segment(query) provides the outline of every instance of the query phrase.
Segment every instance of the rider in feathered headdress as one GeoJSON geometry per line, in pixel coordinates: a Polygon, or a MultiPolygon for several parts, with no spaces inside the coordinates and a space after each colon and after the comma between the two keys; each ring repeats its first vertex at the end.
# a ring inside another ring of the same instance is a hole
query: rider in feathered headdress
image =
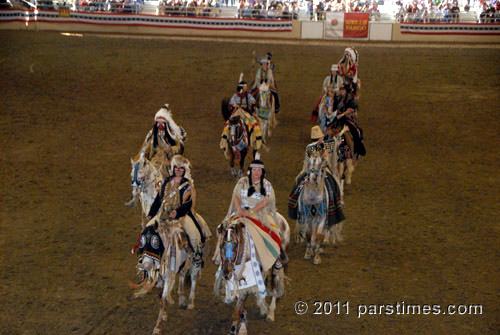
{"type": "Polygon", "coordinates": [[[164,154],[169,161],[175,154],[182,154],[183,150],[183,142],[185,141],[186,135],[184,129],[178,126],[172,118],[172,114],[166,103],[155,115],[155,122],[152,129],[148,133],[140,151],[136,157],[136,159],[143,158],[150,160],[160,152],[164,154]]]}

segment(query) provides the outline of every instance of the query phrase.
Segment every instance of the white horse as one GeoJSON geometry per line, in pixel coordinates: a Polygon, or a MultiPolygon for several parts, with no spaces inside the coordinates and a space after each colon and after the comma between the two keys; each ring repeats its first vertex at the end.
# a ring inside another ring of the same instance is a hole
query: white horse
{"type": "Polygon", "coordinates": [[[266,83],[262,83],[259,86],[258,98],[259,96],[257,111],[256,113],[257,115],[262,133],[263,142],[266,144],[272,133],[272,128],[276,127],[275,108],[274,98],[270,89],[270,85],[266,83]]]}
{"type": "Polygon", "coordinates": [[[161,173],[159,169],[155,168],[154,164],[145,158],[141,158],[137,161],[131,160],[132,166],[131,177],[132,195],[133,199],[125,205],[134,206],[139,202],[142,209],[142,226],[144,229],[144,218],[147,216],[156,196],[156,185],[163,180],[164,177],[161,173]]]}
{"type": "Polygon", "coordinates": [[[298,200],[298,210],[299,216],[297,222],[297,230],[299,238],[307,240],[307,246],[304,258],[309,260],[314,256],[313,264],[321,264],[320,256],[321,242],[323,231],[327,222],[329,198],[325,183],[326,172],[325,168],[326,162],[316,151],[309,159],[307,163],[307,169],[306,180],[298,200]]]}
{"type": "MultiPolygon", "coordinates": [[[[142,257],[138,267],[141,272],[144,272],[144,279],[140,284],[136,285],[131,284],[131,287],[137,290],[133,297],[142,297],[155,287],[161,288],[160,309],[158,317],[153,333],[153,335],[161,334],[163,324],[167,319],[167,304],[174,304],[175,302],[172,295],[177,275],[179,276],[178,295],[179,301],[179,306],[190,310],[194,309],[194,304],[196,284],[201,272],[202,264],[202,260],[198,258],[189,243],[189,237],[186,233],[180,221],[168,218],[171,208],[171,204],[167,203],[161,208],[159,216],[155,217],[158,221],[145,228],[154,227],[160,237],[164,250],[159,261],[146,255],[142,257]],[[189,297],[186,301],[185,292],[185,280],[188,275],[190,277],[191,285],[189,297]]],[[[147,238],[152,235],[144,232],[141,236],[141,245],[144,244],[142,240],[147,238]]]]}
{"type": "MultiPolygon", "coordinates": [[[[249,222],[244,218],[237,218],[225,227],[222,223],[217,229],[219,240],[214,261],[221,266],[216,274],[214,289],[215,295],[225,295],[225,302],[229,303],[236,300],[236,305],[232,315],[231,335],[247,335],[247,314],[244,308],[244,303],[249,295],[254,295],[256,302],[260,309],[261,315],[266,315],[267,321],[274,321],[275,317],[276,300],[284,296],[285,292],[285,282],[286,278],[284,265],[278,260],[266,273],[261,273],[262,268],[258,259],[251,235],[245,226],[249,222]],[[266,278],[270,278],[270,288],[266,289],[266,278]],[[266,296],[271,296],[271,304],[266,303],[266,296]]],[[[281,249],[286,250],[290,240],[290,231],[287,221],[277,212],[280,229],[281,249]]]]}

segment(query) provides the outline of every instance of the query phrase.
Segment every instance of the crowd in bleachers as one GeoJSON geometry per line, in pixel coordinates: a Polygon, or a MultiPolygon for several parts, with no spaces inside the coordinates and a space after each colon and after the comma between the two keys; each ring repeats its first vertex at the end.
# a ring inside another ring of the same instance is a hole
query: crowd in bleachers
{"type": "MultiPolygon", "coordinates": [[[[237,15],[242,18],[292,19],[325,20],[327,12],[369,12],[371,20],[380,20],[380,14],[378,6],[381,0],[326,0],[322,1],[294,0],[249,0],[162,0],[159,5],[156,14],[161,15],[209,16],[215,17],[220,16],[225,7],[233,6],[238,8],[237,15]]],[[[456,23],[460,22],[461,9],[457,0],[399,0],[395,3],[397,7],[395,15],[396,22],[435,22],[456,23]]],[[[54,2],[50,0],[39,0],[35,3],[39,9],[57,9],[58,5],[70,5],[71,9],[75,11],[88,11],[126,13],[141,13],[144,6],[144,0],[71,0],[54,2]]],[[[462,9],[462,13],[472,9],[478,16],[471,15],[472,20],[481,23],[500,23],[500,0],[487,1],[483,0],[468,0],[462,9]]],[[[0,8],[8,8],[12,6],[8,0],[0,0],[0,8]]],[[[34,5],[36,0],[26,0],[34,5]]]]}
{"type": "Polygon", "coordinates": [[[480,9],[477,10],[478,14],[478,22],[483,23],[499,23],[500,21],[500,0],[495,0],[497,1],[493,1],[490,3],[484,2],[480,5],[479,3],[480,9]]]}
{"type": "Polygon", "coordinates": [[[73,3],[72,9],[76,11],[89,11],[123,13],[140,13],[141,9],[143,5],[143,0],[75,0],[73,3]]]}
{"type": "Polygon", "coordinates": [[[239,5],[239,16],[245,18],[269,18],[298,19],[299,7],[296,1],[282,1],[280,0],[276,1],[272,1],[266,6],[266,1],[252,0],[240,0],[239,5]]]}
{"type": "Polygon", "coordinates": [[[403,0],[397,2],[399,10],[396,14],[396,20],[402,22],[445,22],[452,23],[459,22],[460,16],[460,8],[458,4],[458,0],[443,0],[445,1],[437,0],[403,0]]]}
{"type": "MultiPolygon", "coordinates": [[[[307,9],[307,17],[311,20],[324,20],[327,12],[369,12],[374,19],[380,19],[380,14],[378,8],[378,2],[375,0],[367,0],[363,1],[355,0],[340,0],[320,1],[316,3],[312,1],[304,1],[274,0],[269,2],[267,9],[267,16],[284,17],[289,17],[297,19],[299,15],[299,7],[307,9]]],[[[239,8],[240,15],[244,17],[252,16],[262,17],[266,12],[266,1],[252,0],[240,0],[239,8]]]]}
{"type": "Polygon", "coordinates": [[[320,1],[318,5],[314,8],[312,1],[309,1],[307,6],[309,18],[312,20],[324,20],[327,12],[365,12],[370,13],[370,18],[374,20],[380,19],[380,14],[378,8],[378,0],[366,0],[362,1],[358,0],[332,0],[330,1],[320,1]]]}

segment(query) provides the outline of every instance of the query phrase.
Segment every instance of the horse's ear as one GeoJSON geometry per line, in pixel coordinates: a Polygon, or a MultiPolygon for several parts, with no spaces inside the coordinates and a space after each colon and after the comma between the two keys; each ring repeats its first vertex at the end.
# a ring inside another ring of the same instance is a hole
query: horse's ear
{"type": "Polygon", "coordinates": [[[244,223],[240,221],[239,223],[239,227],[241,228],[245,228],[245,223],[244,223]]]}
{"type": "Polygon", "coordinates": [[[154,230],[157,230],[159,225],[158,221],[155,221],[154,226],[154,230]]]}
{"type": "Polygon", "coordinates": [[[222,223],[218,225],[216,229],[218,235],[222,234],[223,230],[223,225],[224,227],[223,223],[222,223]]]}
{"type": "Polygon", "coordinates": [[[135,162],[134,162],[133,158],[130,158],[132,166],[133,165],[134,165],[135,162]]]}

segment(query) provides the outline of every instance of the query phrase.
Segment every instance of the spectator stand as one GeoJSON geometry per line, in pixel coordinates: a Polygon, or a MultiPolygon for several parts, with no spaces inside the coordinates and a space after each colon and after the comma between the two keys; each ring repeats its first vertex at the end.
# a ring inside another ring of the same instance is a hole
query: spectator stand
{"type": "Polygon", "coordinates": [[[69,6],[74,11],[122,13],[176,16],[198,16],[205,17],[267,19],[311,21],[324,21],[328,11],[339,12],[369,12],[371,22],[390,23],[399,22],[414,23],[500,23],[500,0],[350,0],[299,0],[295,1],[287,0],[240,0],[238,4],[235,0],[96,0],[70,0],[66,1],[54,0],[0,0],[0,8],[24,8],[48,10],[57,10],[59,6],[69,6]]]}

